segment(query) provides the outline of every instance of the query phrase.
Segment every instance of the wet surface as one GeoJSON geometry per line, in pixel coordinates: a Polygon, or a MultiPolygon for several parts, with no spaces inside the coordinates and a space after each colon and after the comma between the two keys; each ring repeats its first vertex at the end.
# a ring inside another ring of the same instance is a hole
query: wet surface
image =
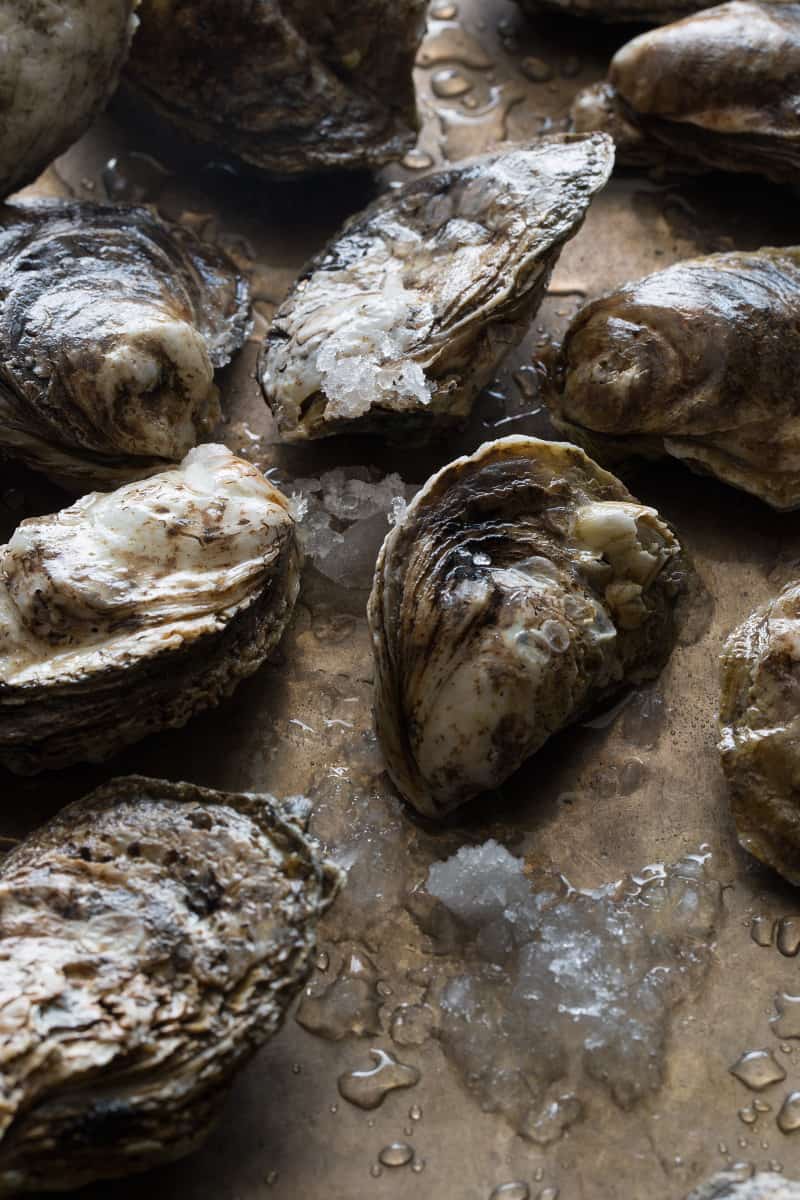
{"type": "MultiPolygon", "coordinates": [[[[371,723],[371,657],[364,615],[370,564],[394,502],[454,455],[507,432],[549,435],[538,364],[586,297],[697,252],[789,243],[796,234],[796,201],[786,190],[737,177],[685,181],[620,174],[594,203],[582,232],[564,250],[534,328],[478,402],[465,432],[406,454],[368,437],[281,448],[254,377],[258,340],[301,265],[376,188],[364,177],[280,186],[186,158],[185,148],[130,128],[117,111],[40,180],[38,191],[149,202],[228,250],[252,277],[256,314],[253,338],[220,379],[225,417],[220,438],[308,501],[324,551],[326,528],[343,537],[355,566],[343,572],[338,553],[313,552],[291,627],[272,660],[221,709],[127,751],[111,763],[25,780],[0,773],[4,837],[18,837],[62,805],[110,776],[140,772],[222,788],[308,794],[314,803],[311,829],[349,874],[348,886],[323,924],[317,967],[301,1004],[315,1029],[293,1017],[238,1081],[219,1128],[201,1152],[158,1173],[113,1184],[116,1199],[222,1196],[244,1200],[377,1197],[479,1200],[536,1197],[584,1200],[677,1200],[715,1170],[779,1169],[800,1177],[800,1037],[790,999],[797,991],[800,897],[737,849],[716,753],[717,658],[724,635],[798,570],[800,515],[777,516],[754,500],[673,465],[642,467],[625,479],[632,491],[675,523],[709,593],[659,681],[599,718],[561,733],[495,795],[465,808],[442,827],[425,823],[405,809],[386,782],[371,723]],[[409,896],[426,882],[430,864],[493,838],[532,867],[565,874],[575,888],[593,889],[654,862],[674,863],[708,845],[707,875],[723,884],[723,914],[703,986],[673,1009],[663,1047],[663,1084],[623,1110],[600,1088],[592,1092],[581,1119],[545,1146],[522,1135],[500,1113],[483,1111],[444,1052],[439,1030],[442,928],[427,933],[409,896]],[[341,1081],[385,1064],[384,1054],[396,1061],[376,1086],[394,1081],[374,1108],[345,1097],[341,1081]],[[340,502],[360,489],[339,487],[333,500],[307,481],[344,466],[379,490],[345,511],[340,502]],[[752,1051],[769,1051],[773,1080],[754,1092],[730,1068],[752,1051]],[[388,472],[401,476],[405,489],[381,484],[388,472]]],[[[562,126],[575,90],[604,75],[611,52],[630,35],[548,17],[537,26],[505,0],[438,4],[417,72],[425,127],[415,156],[385,173],[388,181],[409,178],[430,164],[562,126]]],[[[63,495],[22,470],[4,466],[0,494],[0,534],[5,538],[22,517],[58,508],[63,495]]],[[[108,1184],[84,1190],[87,1200],[108,1196],[108,1184]]]]}

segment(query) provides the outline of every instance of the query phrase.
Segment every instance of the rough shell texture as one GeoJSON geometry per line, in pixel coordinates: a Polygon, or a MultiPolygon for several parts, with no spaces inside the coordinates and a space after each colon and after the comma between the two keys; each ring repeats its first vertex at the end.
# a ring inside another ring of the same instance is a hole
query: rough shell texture
{"type": "Polygon", "coordinates": [[[777,182],[798,183],[800,174],[800,4],[735,0],[638,36],[620,49],[612,60],[608,78],[615,92],[598,104],[596,91],[581,96],[573,111],[577,129],[611,132],[639,127],[642,139],[653,142],[651,150],[627,134],[619,143],[620,162],[637,162],[679,157],[707,167],[762,174],[777,182]]]}
{"type": "Polygon", "coordinates": [[[800,1200],[800,1183],[773,1172],[759,1172],[749,1179],[743,1180],[735,1177],[734,1173],[722,1171],[691,1192],[686,1200],[800,1200]]]}
{"type": "Polygon", "coordinates": [[[253,467],[221,446],[205,445],[190,452],[181,466],[106,494],[92,493],[56,515],[23,521],[0,554],[0,762],[23,773],[83,760],[99,761],[151,731],[184,724],[196,712],[215,704],[262,663],[279,639],[297,596],[300,554],[288,500],[253,467]]]}
{"type": "Polygon", "coordinates": [[[414,57],[423,32],[426,5],[423,0],[239,0],[223,5],[214,0],[141,0],[141,24],[125,74],[137,94],[160,115],[194,139],[225,150],[257,168],[284,175],[323,169],[375,166],[402,156],[416,141],[417,119],[412,73],[414,57]]]}
{"type": "Polygon", "coordinates": [[[87,130],[95,116],[102,110],[114,90],[136,25],[133,11],[138,0],[4,0],[0,8],[0,106],[0,198],[33,181],[40,172],[87,130]]]}
{"type": "Polygon", "coordinates": [[[575,446],[519,436],[485,444],[472,456],[455,460],[428,481],[383,545],[368,607],[376,666],[376,720],[387,767],[402,796],[423,813],[436,817],[475,795],[499,785],[555,732],[627,683],[655,675],[672,647],[674,602],[688,571],[675,535],[653,509],[639,505],[618,480],[600,468],[575,446]]]}
{"type": "Polygon", "coordinates": [[[710,6],[713,0],[664,0],[517,0],[524,11],[534,16],[541,14],[542,10],[555,10],[575,16],[611,23],[640,22],[659,24],[672,21],[710,6]]]}
{"type": "Polygon", "coordinates": [[[561,136],[472,160],[413,181],[383,197],[353,219],[307,267],[279,311],[267,335],[261,365],[262,387],[285,440],[297,441],[343,431],[397,430],[403,433],[463,421],[481,387],[488,381],[501,357],[522,337],[537,309],[562,246],[579,229],[593,195],[605,184],[613,166],[613,144],[601,135],[561,136]]]}
{"type": "Polygon", "coordinates": [[[188,1153],[205,1138],[222,1105],[231,1075],[279,1028],[287,1006],[307,976],[315,941],[315,922],[334,896],[339,874],[316,857],[304,837],[269,797],[226,794],[179,783],[130,777],[111,782],[67,809],[9,853],[0,866],[0,1018],[4,1052],[0,1070],[0,1194],[78,1187],[93,1179],[121,1176],[188,1153]]]}
{"type": "Polygon", "coordinates": [[[800,506],[800,248],[784,248],[719,254],[680,263],[623,287],[586,305],[573,320],[564,340],[550,401],[556,426],[605,461],[637,453],[653,457],[670,456],[754,494],[780,510],[800,506]]]}
{"type": "Polygon", "coordinates": [[[213,381],[214,368],[226,363],[247,334],[248,288],[230,261],[176,225],[167,225],[147,209],[54,201],[36,201],[0,207],[0,452],[20,458],[68,486],[117,483],[181,460],[188,450],[213,429],[219,417],[218,393],[213,381]]]}
{"type": "Polygon", "coordinates": [[[727,640],[721,658],[720,747],[722,765],[730,787],[733,813],[740,842],[744,848],[795,884],[800,884],[800,583],[793,582],[770,602],[756,610],[727,640]]]}

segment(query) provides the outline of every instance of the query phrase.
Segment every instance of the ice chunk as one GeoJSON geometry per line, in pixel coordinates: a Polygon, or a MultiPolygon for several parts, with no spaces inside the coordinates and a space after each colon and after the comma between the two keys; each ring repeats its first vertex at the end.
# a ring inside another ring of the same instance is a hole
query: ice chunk
{"type": "Polygon", "coordinates": [[[542,1144],[555,1139],[580,1116],[598,1083],[624,1109],[661,1086],[672,1009],[695,992],[707,972],[721,907],[721,887],[707,876],[704,855],[689,856],[675,865],[653,867],[592,892],[577,891],[555,874],[531,881],[522,862],[493,839],[479,846],[461,848],[453,857],[430,868],[426,891],[460,923],[463,950],[457,972],[441,986],[441,1044],[485,1109],[502,1113],[521,1134],[542,1144]],[[555,1085],[568,1079],[573,1092],[554,1094],[555,1085]]]}

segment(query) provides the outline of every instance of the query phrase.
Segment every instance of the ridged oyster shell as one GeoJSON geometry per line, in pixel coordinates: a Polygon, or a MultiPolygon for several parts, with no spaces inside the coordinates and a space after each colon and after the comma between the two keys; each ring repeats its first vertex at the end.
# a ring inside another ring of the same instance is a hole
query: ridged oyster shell
{"type": "Polygon", "coordinates": [[[795,885],[800,885],[800,662],[800,584],[796,580],[785,587],[778,596],[755,610],[724,644],[721,661],[720,742],[721,762],[729,785],[733,812],[740,844],[756,858],[774,868],[795,885]]]}
{"type": "Polygon", "coordinates": [[[67,809],[27,838],[0,863],[0,1019],[4,1049],[0,1072],[0,1195],[73,1187],[138,1171],[185,1154],[204,1141],[224,1102],[231,1077],[276,1030],[310,969],[316,921],[335,895],[339,874],[320,859],[271,797],[227,794],[198,787],[131,776],[111,782],[67,809]]]}
{"type": "Polygon", "coordinates": [[[790,247],[718,254],[679,263],[592,301],[576,315],[565,337],[548,400],[556,427],[605,462],[637,454],[650,457],[673,456],[691,467],[754,494],[779,510],[800,506],[800,248],[790,247]]]}
{"type": "Polygon", "coordinates": [[[221,446],[205,445],[192,450],[179,467],[107,494],[92,493],[56,515],[24,520],[0,552],[0,762],[23,774],[84,760],[99,761],[152,731],[182,725],[195,713],[216,704],[262,664],[281,636],[297,595],[300,555],[290,502],[252,466],[221,446]]]}
{"type": "Polygon", "coordinates": [[[342,432],[392,431],[405,436],[463,422],[482,386],[490,379],[500,358],[523,336],[539,305],[563,244],[579,230],[593,195],[606,183],[614,163],[610,138],[562,135],[480,157],[413,181],[385,195],[353,219],[306,268],[275,317],[264,344],[260,370],[263,391],[285,441],[300,441],[342,432]]]}
{"type": "Polygon", "coordinates": [[[82,136],[113,93],[137,23],[134,14],[138,0],[22,0],[4,0],[0,7],[0,111],[0,198],[29,183],[59,155],[82,136]]]}
{"type": "Polygon", "coordinates": [[[250,299],[246,284],[228,259],[178,226],[165,223],[146,208],[57,201],[31,201],[0,208],[0,453],[12,455],[74,489],[93,484],[113,485],[181,460],[190,448],[211,433],[220,415],[214,368],[224,365],[245,339],[250,299]]]}
{"type": "Polygon", "coordinates": [[[402,156],[416,141],[418,122],[412,74],[415,55],[424,30],[426,0],[227,0],[141,0],[140,26],[124,76],[138,98],[191,139],[224,151],[259,169],[282,175],[329,169],[374,167],[402,156]]]}
{"type": "Polygon", "coordinates": [[[572,110],[576,131],[626,132],[618,144],[620,162],[687,160],[715,169],[762,174],[779,183],[800,181],[800,3],[759,3],[754,0],[732,0],[636,37],[621,48],[612,59],[608,79],[613,91],[602,94],[594,87],[580,94],[572,110]],[[640,129],[641,142],[629,135],[630,126],[640,129]]]}
{"type": "Polygon", "coordinates": [[[388,771],[402,796],[422,813],[437,817],[476,795],[498,786],[554,733],[624,685],[655,675],[671,650],[674,634],[674,606],[688,574],[686,561],[674,533],[654,509],[639,504],[616,478],[601,469],[574,445],[511,436],[485,444],[471,456],[457,459],[430,479],[383,542],[368,610],[376,668],[375,693],[376,724],[388,771]]]}

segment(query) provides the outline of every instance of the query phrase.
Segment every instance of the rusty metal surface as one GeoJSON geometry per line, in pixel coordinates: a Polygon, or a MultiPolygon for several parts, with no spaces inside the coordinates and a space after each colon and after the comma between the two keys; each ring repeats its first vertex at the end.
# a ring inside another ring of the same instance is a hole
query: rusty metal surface
{"type": "MultiPolygon", "coordinates": [[[[754,500],[671,465],[641,469],[628,484],[672,520],[693,555],[710,599],[659,681],[599,728],[577,727],[558,736],[512,780],[501,808],[473,806],[441,830],[415,821],[387,787],[372,733],[364,589],[339,587],[309,567],[292,625],[277,655],[219,711],[196,719],[184,730],[150,739],[107,765],[22,780],[0,773],[4,835],[18,837],[60,806],[111,776],[135,771],[222,788],[309,794],[315,803],[311,829],[350,867],[350,885],[323,924],[321,943],[330,959],[313,986],[331,978],[351,942],[365,947],[382,981],[381,1034],[328,1041],[309,1034],[292,1019],[237,1082],[222,1122],[204,1149],[172,1167],[112,1185],[117,1200],[145,1197],[246,1200],[405,1198],[487,1200],[493,1188],[509,1180],[527,1181],[531,1195],[557,1186],[562,1200],[679,1200],[698,1180],[732,1162],[779,1163],[789,1176],[800,1177],[800,1136],[779,1133],[774,1117],[785,1094],[800,1085],[800,1051],[785,1052],[769,1027],[775,991],[797,992],[798,960],[754,943],[748,931],[753,914],[774,920],[800,911],[800,897],[737,850],[716,753],[717,654],[724,634],[796,570],[800,559],[800,515],[776,516],[754,500]],[[394,1047],[387,1028],[394,1006],[422,994],[407,974],[426,960],[425,939],[402,905],[407,890],[425,877],[429,862],[491,836],[558,868],[578,886],[593,886],[656,860],[672,860],[706,842],[714,853],[710,872],[725,883],[725,916],[706,989],[673,1017],[663,1089],[628,1113],[595,1099],[584,1120],[547,1149],[522,1140],[498,1115],[481,1112],[444,1057],[435,1036],[416,1046],[394,1047]],[[372,1113],[347,1104],[336,1091],[341,1072],[367,1067],[373,1046],[391,1050],[422,1073],[415,1088],[394,1092],[372,1113]],[[727,1070],[743,1050],[773,1048],[788,1076],[761,1094],[769,1108],[750,1126],[737,1114],[753,1097],[727,1070]],[[398,1139],[414,1145],[417,1164],[373,1172],[381,1147],[398,1139]]],[[[565,248],[535,329],[508,361],[462,436],[406,457],[366,438],[289,450],[278,447],[254,377],[258,336],[301,264],[370,193],[368,180],[326,181],[283,187],[177,161],[175,151],[109,116],[37,186],[94,199],[114,195],[147,200],[234,251],[253,278],[257,315],[253,339],[222,379],[227,444],[291,480],[344,464],[369,463],[418,483],[451,456],[500,433],[549,433],[538,399],[521,393],[513,373],[558,334],[585,297],[693,253],[796,241],[796,201],[788,192],[736,177],[681,181],[621,175],[595,203],[580,235],[565,248]],[[129,157],[131,152],[153,154],[171,173],[129,157]]],[[[417,73],[425,123],[419,147],[437,161],[474,151],[504,136],[519,140],[564,117],[575,89],[603,75],[611,51],[626,35],[549,18],[528,25],[507,0],[461,0],[456,17],[432,24],[417,73]],[[472,85],[461,97],[439,99],[430,86],[436,70],[458,70],[472,85]],[[533,83],[520,68],[527,55],[551,64],[552,79],[533,83]]],[[[22,516],[63,504],[63,497],[21,470],[4,468],[0,497],[3,539],[22,516]]],[[[81,1194],[99,1199],[111,1189],[101,1184],[81,1194]]],[[[391,180],[413,173],[399,165],[386,173],[391,180]]]]}

